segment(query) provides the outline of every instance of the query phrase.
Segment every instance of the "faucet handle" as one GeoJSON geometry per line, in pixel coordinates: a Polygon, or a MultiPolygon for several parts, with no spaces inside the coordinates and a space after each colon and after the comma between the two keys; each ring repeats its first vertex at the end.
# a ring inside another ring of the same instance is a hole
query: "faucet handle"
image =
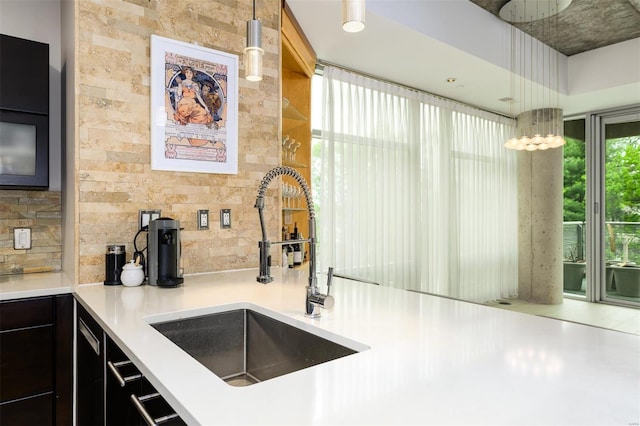
{"type": "Polygon", "coordinates": [[[333,267],[329,267],[328,269],[327,288],[327,295],[329,295],[333,277],[333,267]]]}
{"type": "Polygon", "coordinates": [[[308,301],[313,305],[321,307],[327,310],[332,310],[335,304],[335,300],[334,297],[328,294],[326,295],[320,293],[316,293],[309,296],[308,301]]]}

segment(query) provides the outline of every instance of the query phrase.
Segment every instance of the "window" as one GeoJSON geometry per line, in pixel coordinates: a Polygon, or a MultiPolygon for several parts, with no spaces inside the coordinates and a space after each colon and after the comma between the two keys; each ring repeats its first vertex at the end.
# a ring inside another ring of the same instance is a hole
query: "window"
{"type": "Polygon", "coordinates": [[[314,81],[312,120],[315,138],[312,174],[318,215],[319,270],[332,265],[337,272],[386,285],[482,302],[516,295],[517,289],[517,221],[515,154],[503,148],[503,143],[514,129],[512,121],[474,108],[330,67],[325,67],[323,78],[314,81]]]}

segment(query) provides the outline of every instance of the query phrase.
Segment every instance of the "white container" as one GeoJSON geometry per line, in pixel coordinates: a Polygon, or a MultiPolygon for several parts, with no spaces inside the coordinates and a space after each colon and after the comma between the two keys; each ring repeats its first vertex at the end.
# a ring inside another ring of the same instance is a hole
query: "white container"
{"type": "Polygon", "coordinates": [[[123,285],[129,287],[138,286],[143,283],[144,279],[144,272],[141,265],[136,265],[132,259],[129,263],[123,266],[121,276],[120,278],[123,285]]]}

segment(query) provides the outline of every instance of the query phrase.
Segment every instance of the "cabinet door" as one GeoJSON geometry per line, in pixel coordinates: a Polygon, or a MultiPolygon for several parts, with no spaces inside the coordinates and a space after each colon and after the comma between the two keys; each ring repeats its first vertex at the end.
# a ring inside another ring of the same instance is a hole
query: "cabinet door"
{"type": "Polygon", "coordinates": [[[0,84],[0,108],[17,111],[48,114],[49,110],[49,45],[42,43],[6,35],[0,34],[0,84]]]}
{"type": "Polygon", "coordinates": [[[0,334],[0,355],[1,359],[0,368],[0,401],[4,402],[46,393],[53,392],[53,376],[52,325],[32,328],[5,332],[0,334]]]}
{"type": "Polygon", "coordinates": [[[35,298],[0,302],[0,423],[10,425],[40,425],[53,423],[54,404],[53,391],[54,386],[53,365],[53,310],[52,297],[35,298]]]}
{"type": "Polygon", "coordinates": [[[14,401],[0,405],[0,422],[3,425],[20,426],[37,426],[50,425],[54,424],[53,419],[53,397],[52,393],[48,393],[42,395],[14,401]]]}
{"type": "Polygon", "coordinates": [[[54,326],[55,368],[54,367],[55,420],[55,424],[60,425],[71,425],[73,422],[73,305],[74,299],[71,294],[55,295],[54,302],[55,313],[54,326]]]}
{"type": "Polygon", "coordinates": [[[76,346],[77,366],[77,387],[76,410],[77,422],[78,426],[89,425],[104,425],[104,367],[105,363],[104,352],[104,334],[101,328],[84,308],[77,301],[77,342],[76,346]]]}

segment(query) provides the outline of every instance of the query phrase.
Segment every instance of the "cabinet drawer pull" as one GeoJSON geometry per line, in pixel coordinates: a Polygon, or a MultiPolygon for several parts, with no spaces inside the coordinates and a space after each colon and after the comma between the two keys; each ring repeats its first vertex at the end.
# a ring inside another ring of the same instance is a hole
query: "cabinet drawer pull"
{"type": "Polygon", "coordinates": [[[89,328],[82,319],[83,318],[78,318],[78,328],[81,333],[85,338],[94,351],[99,357],[100,353],[100,343],[99,339],[95,337],[95,336],[89,328]]]}
{"type": "Polygon", "coordinates": [[[110,361],[106,362],[111,372],[119,383],[121,387],[125,387],[126,383],[132,382],[133,381],[138,380],[144,376],[140,373],[124,377],[120,373],[118,369],[120,367],[132,364],[132,361],[128,360],[114,363],[110,361]]]}
{"type": "Polygon", "coordinates": [[[147,424],[149,426],[156,426],[160,424],[165,423],[171,420],[179,417],[178,414],[174,413],[154,419],[147,411],[143,404],[145,402],[157,398],[162,397],[158,392],[146,395],[144,395],[139,397],[132,393],[130,398],[136,408],[147,424]]]}

